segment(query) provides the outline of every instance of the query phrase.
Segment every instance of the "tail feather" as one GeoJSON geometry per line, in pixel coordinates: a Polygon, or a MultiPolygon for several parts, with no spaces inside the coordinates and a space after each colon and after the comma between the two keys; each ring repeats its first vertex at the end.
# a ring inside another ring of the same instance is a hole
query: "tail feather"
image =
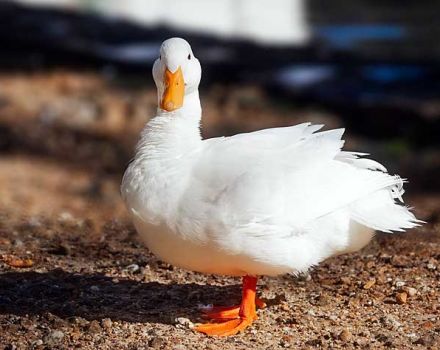
{"type": "Polygon", "coordinates": [[[401,231],[419,226],[424,222],[419,220],[418,220],[410,210],[410,208],[397,203],[396,204],[395,198],[400,199],[403,193],[403,189],[400,182],[399,186],[394,186],[390,189],[385,189],[378,191],[373,194],[353,203],[351,207],[351,215],[354,220],[361,224],[372,228],[376,230],[386,232],[401,231]]]}
{"type": "Polygon", "coordinates": [[[335,159],[352,165],[358,168],[364,169],[381,171],[386,173],[387,169],[383,165],[378,162],[371,159],[365,158],[360,157],[368,155],[367,153],[353,152],[341,151],[335,158],[335,159]]]}
{"type": "Polygon", "coordinates": [[[360,169],[369,170],[370,181],[366,181],[364,185],[370,192],[350,205],[352,219],[361,224],[374,229],[385,232],[400,231],[418,226],[424,222],[417,219],[408,207],[398,204],[396,201],[403,203],[403,195],[404,193],[403,184],[408,182],[397,175],[393,176],[387,174],[387,169],[381,164],[371,159],[361,158],[367,154],[343,151],[338,154],[336,159],[360,169]]]}

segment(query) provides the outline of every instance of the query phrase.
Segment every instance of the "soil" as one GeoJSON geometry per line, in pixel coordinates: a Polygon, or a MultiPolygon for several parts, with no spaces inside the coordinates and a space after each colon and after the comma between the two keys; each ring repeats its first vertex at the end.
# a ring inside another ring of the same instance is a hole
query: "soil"
{"type": "MultiPolygon", "coordinates": [[[[2,75],[0,89],[0,349],[202,349],[355,348],[440,349],[440,195],[433,191],[410,193],[406,201],[427,224],[406,233],[377,235],[373,242],[360,252],[330,259],[311,270],[309,275],[259,279],[259,294],[269,305],[258,313],[259,319],[243,333],[231,338],[211,338],[194,332],[191,328],[194,323],[201,322],[199,306],[208,304],[229,305],[240,301],[240,281],[230,277],[203,275],[179,269],[158,260],[139,243],[119,195],[119,184],[140,128],[154,111],[155,93],[151,86],[121,85],[93,73],[58,72],[2,75]]],[[[243,87],[227,94],[223,88],[213,87],[204,96],[204,135],[212,136],[277,125],[287,125],[306,120],[325,123],[332,127],[341,126],[337,117],[323,113],[305,111],[300,118],[294,109],[279,108],[273,111],[257,88],[243,87]]],[[[361,145],[360,138],[349,137],[348,145],[361,145]]]]}

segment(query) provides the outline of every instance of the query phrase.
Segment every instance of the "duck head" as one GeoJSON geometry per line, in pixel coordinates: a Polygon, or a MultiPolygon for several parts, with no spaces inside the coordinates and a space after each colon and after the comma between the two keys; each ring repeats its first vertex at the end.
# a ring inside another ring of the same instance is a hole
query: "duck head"
{"type": "Polygon", "coordinates": [[[160,109],[167,112],[171,112],[179,109],[183,107],[188,96],[198,91],[198,87],[201,77],[201,68],[200,63],[193,53],[190,45],[186,40],[179,38],[170,38],[163,42],[160,49],[160,55],[153,65],[153,77],[158,90],[158,104],[160,109]]]}

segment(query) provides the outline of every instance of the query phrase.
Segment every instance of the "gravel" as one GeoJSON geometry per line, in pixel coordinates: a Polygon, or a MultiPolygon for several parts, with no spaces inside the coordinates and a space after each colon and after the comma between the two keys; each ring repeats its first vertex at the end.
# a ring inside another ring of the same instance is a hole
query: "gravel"
{"type": "MultiPolygon", "coordinates": [[[[231,338],[210,338],[192,331],[193,325],[202,321],[198,305],[232,305],[240,300],[240,281],[231,277],[203,275],[173,267],[160,261],[140,244],[120,198],[119,185],[123,169],[141,126],[156,100],[148,87],[128,93],[119,86],[107,86],[93,76],[77,76],[64,73],[23,78],[19,76],[3,79],[0,93],[7,102],[0,111],[0,132],[7,130],[8,147],[0,158],[0,316],[0,349],[212,349],[271,349],[350,348],[440,349],[440,199],[437,193],[413,193],[406,199],[407,205],[415,207],[419,218],[429,222],[422,227],[403,234],[378,234],[369,246],[357,253],[329,259],[302,276],[262,277],[257,290],[268,306],[258,312],[259,319],[243,333],[231,338]],[[44,127],[40,125],[39,110],[64,94],[73,110],[57,103],[44,127]],[[85,99],[87,105],[95,103],[101,107],[87,109],[87,117],[73,122],[72,111],[84,114],[80,105],[85,99]],[[130,124],[117,119],[129,110],[132,115],[130,124]]],[[[234,99],[219,113],[214,94],[205,98],[207,134],[298,122],[293,112],[268,111],[265,106],[244,111],[242,119],[225,117],[240,112],[234,99]]],[[[316,122],[323,121],[332,126],[339,126],[338,120],[316,116],[309,112],[305,117],[316,122]]],[[[356,144],[357,140],[347,139],[348,144],[356,144]]]]}

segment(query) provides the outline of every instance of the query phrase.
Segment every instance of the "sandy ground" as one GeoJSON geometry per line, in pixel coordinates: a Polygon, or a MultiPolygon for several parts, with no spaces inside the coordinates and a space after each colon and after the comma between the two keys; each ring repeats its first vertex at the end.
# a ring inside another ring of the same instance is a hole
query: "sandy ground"
{"type": "MultiPolygon", "coordinates": [[[[370,245],[360,252],[327,260],[311,271],[310,276],[295,277],[261,278],[258,291],[269,307],[258,312],[260,318],[242,334],[227,339],[206,337],[191,330],[192,323],[202,322],[197,305],[210,303],[225,305],[237,303],[240,298],[239,279],[202,275],[178,269],[157,260],[138,241],[119,196],[119,181],[139,129],[154,107],[154,91],[147,87],[139,88],[111,86],[92,76],[59,73],[47,76],[5,76],[0,87],[0,348],[8,349],[202,349],[355,348],[440,349],[440,196],[435,193],[410,193],[407,201],[428,224],[404,234],[378,235],[370,245]],[[121,121],[121,115],[130,116],[130,123],[121,121]],[[20,263],[29,263],[30,267],[13,267],[20,263]]],[[[300,121],[293,111],[279,110],[269,113],[257,90],[245,89],[244,95],[234,99],[213,88],[206,99],[207,118],[204,133],[209,136],[264,126],[290,124],[300,121]],[[234,119],[237,112],[252,115],[252,122],[234,119]],[[216,108],[218,100],[223,100],[221,112],[216,108]]],[[[338,126],[339,120],[326,114],[306,114],[301,117],[338,126]]],[[[349,144],[358,144],[354,138],[349,144]]]]}

